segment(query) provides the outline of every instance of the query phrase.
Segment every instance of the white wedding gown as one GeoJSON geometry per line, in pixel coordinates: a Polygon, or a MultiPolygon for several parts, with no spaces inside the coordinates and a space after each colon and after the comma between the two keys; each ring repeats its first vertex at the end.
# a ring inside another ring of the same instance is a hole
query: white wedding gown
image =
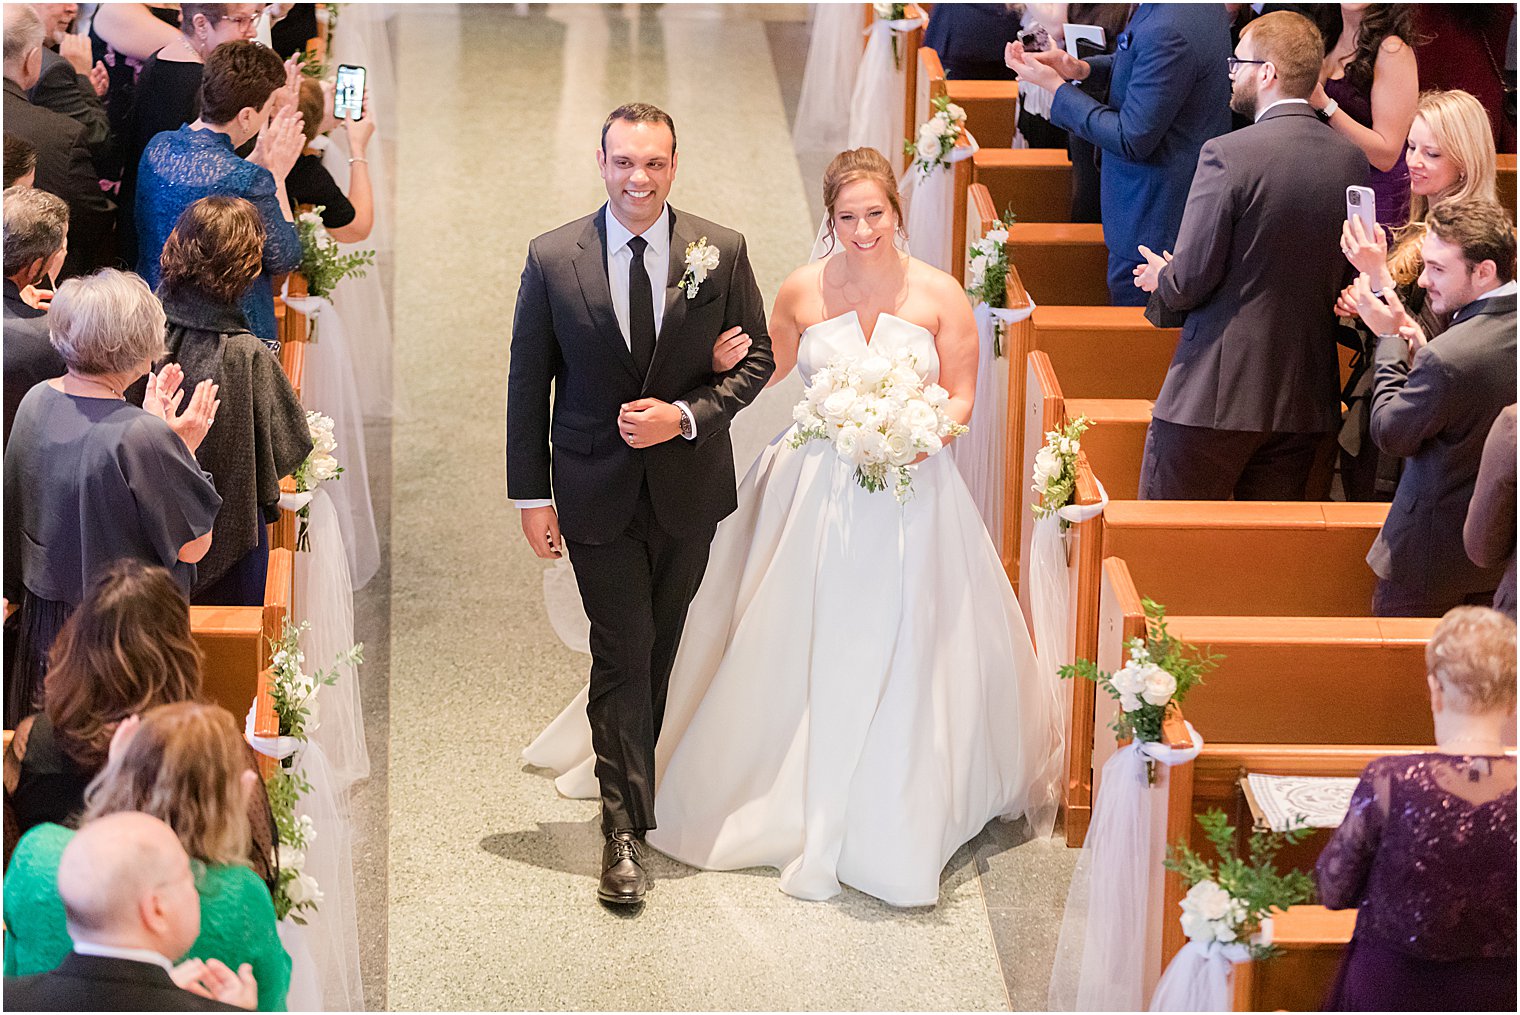
{"type": "MultiPolygon", "coordinates": [[[[976,506],[950,456],[936,455],[914,468],[914,497],[900,505],[890,492],[867,493],[826,441],[790,448],[790,428],[763,450],[740,486],[738,511],[719,525],[703,585],[693,601],[673,671],[657,757],[656,828],[647,834],[652,847],[704,870],[777,867],[782,891],[807,900],[831,898],[845,884],[897,906],[935,905],[945,862],[994,817],[1019,815],[1052,799],[1057,765],[1055,691],[1042,685],[1022,615],[976,506]]],[[[564,773],[555,783],[567,796],[597,796],[584,691],[523,754],[526,761],[564,773]]],[[[852,312],[809,327],[801,337],[798,367],[805,381],[834,357],[863,355],[868,345],[858,317],[852,312]]],[[[916,324],[883,313],[869,345],[873,351],[911,350],[927,380],[939,376],[934,336],[916,324]]]]}

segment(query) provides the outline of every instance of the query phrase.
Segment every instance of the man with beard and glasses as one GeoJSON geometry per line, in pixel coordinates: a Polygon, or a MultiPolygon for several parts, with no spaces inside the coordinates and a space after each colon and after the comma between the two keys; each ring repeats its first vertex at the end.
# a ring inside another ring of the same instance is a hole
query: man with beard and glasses
{"type": "Polygon", "coordinates": [[[1320,120],[1306,101],[1317,83],[1323,45],[1313,23],[1298,14],[1278,11],[1250,23],[1229,62],[1233,109],[1255,122],[1204,144],[1192,183],[1174,255],[1139,247],[1146,262],[1135,269],[1135,285],[1151,294],[1151,310],[1186,314],[1182,337],[1155,407],[1143,458],[1139,495],[1145,499],[1297,500],[1324,497],[1328,491],[1307,489],[1318,449],[1340,424],[1338,363],[1333,306],[1349,272],[1339,248],[1347,185],[1365,185],[1369,168],[1363,152],[1320,120]]]}

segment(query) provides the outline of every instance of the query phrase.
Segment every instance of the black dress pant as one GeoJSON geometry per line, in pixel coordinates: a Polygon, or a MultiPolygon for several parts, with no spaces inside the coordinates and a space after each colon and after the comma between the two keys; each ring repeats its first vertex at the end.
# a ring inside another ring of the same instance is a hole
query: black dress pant
{"type": "Polygon", "coordinates": [[[1222,430],[1178,424],[1153,418],[1147,434],[1139,486],[1140,500],[1304,500],[1317,455],[1327,436],[1319,433],[1281,433],[1222,430]]]}
{"type": "Polygon", "coordinates": [[[646,488],[641,491],[635,515],[625,531],[611,542],[596,545],[565,540],[590,627],[591,668],[587,709],[601,793],[603,832],[630,829],[641,832],[654,827],[654,752],[664,713],[669,679],[689,605],[700,584],[707,562],[713,532],[678,538],[659,527],[646,488]]]}

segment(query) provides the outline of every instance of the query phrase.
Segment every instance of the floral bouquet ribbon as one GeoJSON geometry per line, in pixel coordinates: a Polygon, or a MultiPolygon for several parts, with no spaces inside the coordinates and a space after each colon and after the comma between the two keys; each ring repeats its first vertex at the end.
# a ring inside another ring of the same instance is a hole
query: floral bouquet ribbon
{"type": "MultiPolygon", "coordinates": [[[[1149,1011],[1213,1012],[1230,1010],[1232,998],[1232,978],[1234,966],[1251,958],[1249,947],[1240,941],[1232,943],[1188,941],[1172,960],[1157,986],[1149,1011]]],[[[1262,944],[1270,943],[1270,920],[1263,922],[1262,944]]]]}

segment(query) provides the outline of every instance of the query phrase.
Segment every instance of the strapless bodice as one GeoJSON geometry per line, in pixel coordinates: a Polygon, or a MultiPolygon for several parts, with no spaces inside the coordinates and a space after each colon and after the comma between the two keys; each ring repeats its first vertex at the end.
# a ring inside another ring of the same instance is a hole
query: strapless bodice
{"type": "Polygon", "coordinates": [[[888,356],[900,349],[906,349],[914,355],[916,368],[926,382],[938,382],[939,362],[933,334],[922,326],[887,313],[880,314],[868,343],[857,311],[852,311],[814,324],[804,330],[799,341],[798,370],[804,384],[810,383],[814,373],[836,358],[844,357],[861,358],[873,352],[888,356]]]}

